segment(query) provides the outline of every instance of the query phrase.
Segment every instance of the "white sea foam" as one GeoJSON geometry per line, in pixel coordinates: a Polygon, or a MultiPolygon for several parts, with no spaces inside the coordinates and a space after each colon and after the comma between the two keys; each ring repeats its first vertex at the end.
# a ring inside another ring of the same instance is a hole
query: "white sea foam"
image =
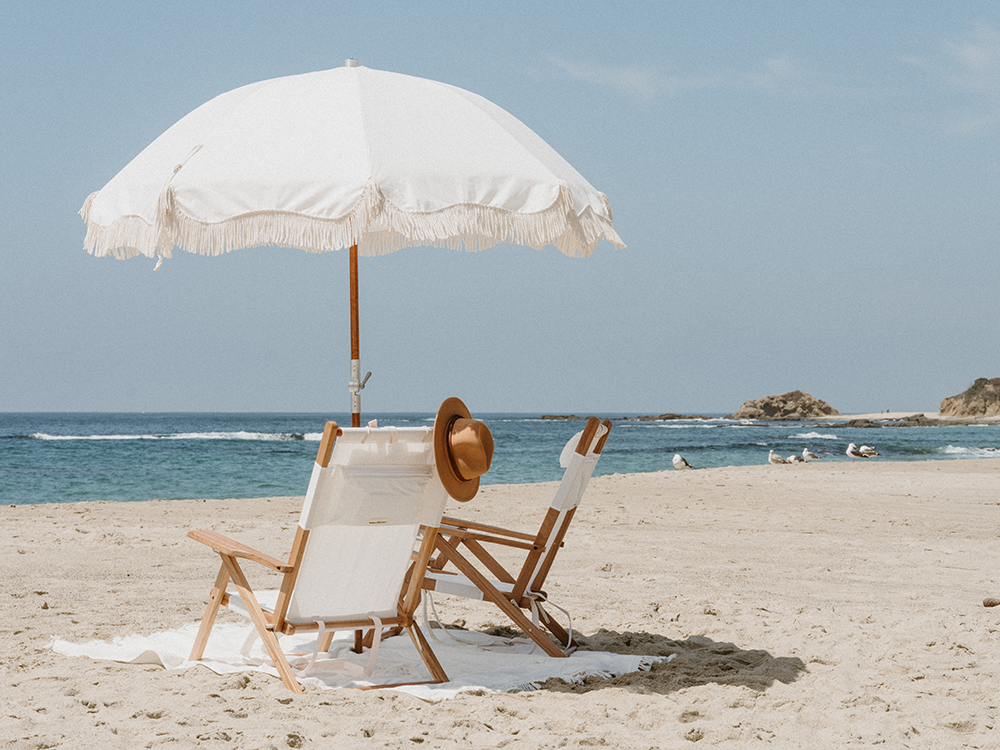
{"type": "Polygon", "coordinates": [[[120,441],[143,440],[234,440],[257,441],[285,441],[308,440],[318,441],[322,438],[322,433],[266,433],[242,431],[233,432],[205,432],[166,434],[161,435],[151,434],[85,435],[54,435],[43,433],[35,433],[30,437],[40,440],[63,441],[120,441]]]}
{"type": "Polygon", "coordinates": [[[790,439],[798,439],[835,440],[839,439],[835,434],[824,434],[816,432],[810,432],[802,434],[792,435],[791,434],[790,439]]]}
{"type": "Polygon", "coordinates": [[[693,424],[691,423],[681,424],[659,422],[649,425],[653,427],[663,429],[713,429],[717,427],[717,425],[707,424],[693,424]]]}
{"type": "Polygon", "coordinates": [[[955,446],[949,445],[936,449],[935,452],[960,457],[972,458],[987,457],[1000,457],[1000,449],[993,447],[977,447],[955,446]]]}

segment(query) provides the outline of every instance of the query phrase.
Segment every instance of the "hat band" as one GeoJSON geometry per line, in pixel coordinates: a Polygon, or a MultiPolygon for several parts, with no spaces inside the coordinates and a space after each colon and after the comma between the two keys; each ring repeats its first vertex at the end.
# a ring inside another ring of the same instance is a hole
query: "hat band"
{"type": "Polygon", "coordinates": [[[465,477],[462,473],[455,460],[454,451],[450,450],[453,433],[454,424],[461,418],[461,415],[455,415],[448,422],[446,430],[446,441],[449,447],[447,454],[449,463],[455,476],[460,481],[467,482],[472,480],[465,477]]]}

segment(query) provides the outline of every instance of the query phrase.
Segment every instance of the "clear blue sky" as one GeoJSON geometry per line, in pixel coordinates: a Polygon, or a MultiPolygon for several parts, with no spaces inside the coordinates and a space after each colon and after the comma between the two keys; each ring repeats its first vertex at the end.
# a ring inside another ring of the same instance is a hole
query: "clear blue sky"
{"type": "Polygon", "coordinates": [[[433,411],[444,396],[461,395],[475,411],[688,413],[733,411],[746,399],[800,388],[844,411],[936,410],[941,398],[964,390],[975,378],[1000,376],[998,296],[1000,221],[1000,8],[994,2],[709,2],[468,2],[12,3],[0,22],[0,410],[225,411],[348,411],[347,256],[262,247],[212,259],[180,252],[155,275],[150,260],[93,259],[83,249],[82,203],[175,120],[219,93],[254,81],[339,66],[350,55],[366,66],[444,81],[484,95],[524,121],[609,197],[626,251],[604,244],[586,261],[504,245],[476,254],[419,248],[361,261],[362,366],[375,372],[363,396],[364,411],[433,411]]]}

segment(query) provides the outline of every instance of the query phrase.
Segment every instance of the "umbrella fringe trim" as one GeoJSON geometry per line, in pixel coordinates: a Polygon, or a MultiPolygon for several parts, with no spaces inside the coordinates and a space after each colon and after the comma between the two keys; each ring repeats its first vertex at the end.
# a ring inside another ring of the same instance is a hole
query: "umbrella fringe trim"
{"type": "Polygon", "coordinates": [[[430,246],[477,252],[505,241],[538,249],[551,244],[566,256],[588,257],[601,239],[606,239],[620,249],[626,247],[612,225],[610,206],[605,194],[600,194],[607,217],[601,215],[588,205],[579,215],[574,210],[572,194],[567,184],[560,181],[558,195],[549,207],[528,215],[475,204],[458,204],[428,212],[407,212],[394,205],[385,196],[374,179],[369,179],[356,206],[344,216],[326,219],[288,212],[266,211],[247,213],[216,224],[191,219],[178,207],[173,187],[168,184],[158,199],[155,225],[138,216],[125,216],[106,227],[90,220],[91,206],[98,193],[89,195],[79,213],[88,226],[84,244],[86,251],[98,257],[111,255],[122,260],[140,255],[170,257],[174,246],[198,254],[216,256],[241,248],[275,245],[319,253],[343,249],[357,242],[361,256],[384,255],[410,246],[430,246]]]}

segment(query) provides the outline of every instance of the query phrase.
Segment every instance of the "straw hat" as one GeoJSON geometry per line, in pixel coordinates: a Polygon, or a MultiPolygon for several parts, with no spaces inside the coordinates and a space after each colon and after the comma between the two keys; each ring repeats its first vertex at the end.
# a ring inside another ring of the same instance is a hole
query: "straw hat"
{"type": "Polygon", "coordinates": [[[464,502],[472,499],[478,491],[481,476],[489,470],[494,449],[494,441],[489,429],[483,422],[473,419],[466,405],[459,398],[451,397],[443,402],[436,416],[433,435],[435,460],[439,477],[449,495],[457,500],[464,502]]]}

